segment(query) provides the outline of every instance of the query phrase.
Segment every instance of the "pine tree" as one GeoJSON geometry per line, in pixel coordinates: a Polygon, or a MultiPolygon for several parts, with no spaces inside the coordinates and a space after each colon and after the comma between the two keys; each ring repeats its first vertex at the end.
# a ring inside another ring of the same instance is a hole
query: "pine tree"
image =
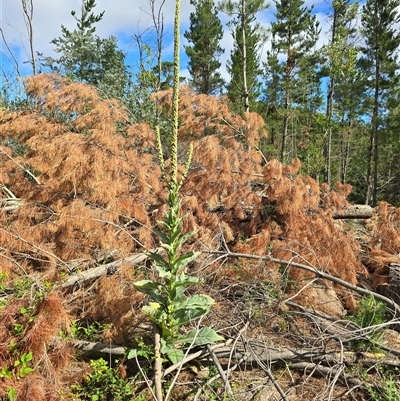
{"type": "MultiPolygon", "coordinates": [[[[351,4],[351,0],[336,0],[332,2],[332,15],[331,36],[329,44],[323,47],[323,51],[325,58],[324,65],[327,71],[327,75],[329,80],[326,102],[326,130],[324,144],[324,155],[325,159],[324,180],[330,187],[332,180],[332,159],[335,152],[348,147],[343,147],[343,143],[344,137],[342,133],[344,129],[343,125],[340,121],[344,122],[344,115],[350,111],[347,107],[351,104],[350,98],[354,98],[354,82],[357,76],[356,63],[358,49],[355,45],[357,31],[355,27],[355,20],[358,9],[358,3],[351,4]],[[342,146],[338,149],[338,142],[339,138],[342,146]]],[[[340,178],[345,183],[345,167],[347,163],[342,161],[344,154],[340,154],[337,159],[341,161],[340,178]]]]}
{"type": "Polygon", "coordinates": [[[124,63],[125,57],[122,51],[117,48],[117,38],[112,36],[103,40],[94,34],[97,27],[93,26],[103,18],[104,11],[97,15],[92,12],[96,5],[95,0],[82,0],[81,16],[77,18],[75,10],[70,12],[77,22],[76,30],[70,31],[65,26],[61,25],[62,36],[51,41],[55,46],[54,51],[61,55],[57,60],[50,57],[44,59],[44,65],[49,66],[52,70],[68,76],[73,80],[84,82],[92,85],[96,87],[106,96],[120,98],[124,95],[129,78],[126,65],[124,63]]]}
{"type": "Polygon", "coordinates": [[[371,97],[367,100],[371,115],[371,122],[366,181],[365,203],[372,201],[372,205],[376,206],[378,193],[378,179],[380,155],[380,139],[385,134],[386,116],[391,107],[391,99],[395,95],[394,90],[399,82],[397,55],[398,48],[400,44],[400,35],[396,27],[400,20],[398,9],[400,5],[400,0],[368,0],[362,10],[362,31],[365,42],[361,49],[363,55],[360,61],[360,66],[365,76],[365,89],[367,93],[372,93],[371,97]]]}
{"type": "Polygon", "coordinates": [[[230,15],[236,16],[229,23],[234,41],[234,46],[227,68],[231,78],[227,86],[228,96],[232,102],[235,110],[239,112],[249,112],[250,108],[254,111],[260,92],[261,85],[259,78],[262,72],[259,59],[259,48],[263,41],[264,33],[260,24],[255,22],[257,13],[266,9],[267,7],[265,0],[239,0],[235,1],[229,0],[219,4],[219,8],[230,15]]]}
{"type": "Polygon", "coordinates": [[[224,51],[219,44],[223,36],[223,28],[220,20],[218,17],[218,12],[213,0],[190,0],[190,3],[195,7],[195,11],[190,14],[190,29],[183,34],[191,45],[185,46],[186,52],[189,58],[188,67],[191,77],[189,83],[197,92],[208,95],[213,94],[221,90],[224,82],[218,70],[221,65],[219,58],[224,51]]]}
{"type": "Polygon", "coordinates": [[[286,161],[288,152],[287,145],[289,122],[292,111],[292,105],[298,101],[304,94],[299,93],[302,89],[299,79],[299,72],[302,68],[310,70],[316,60],[311,58],[313,49],[317,41],[320,30],[315,16],[311,15],[313,7],[309,8],[305,7],[303,0],[275,0],[276,8],[276,21],[272,23],[272,47],[276,52],[273,56],[269,54],[269,65],[275,69],[274,74],[279,74],[281,84],[283,92],[283,122],[281,147],[280,156],[281,161],[286,161]],[[280,53],[284,54],[285,60],[280,63],[276,63],[280,53]]]}

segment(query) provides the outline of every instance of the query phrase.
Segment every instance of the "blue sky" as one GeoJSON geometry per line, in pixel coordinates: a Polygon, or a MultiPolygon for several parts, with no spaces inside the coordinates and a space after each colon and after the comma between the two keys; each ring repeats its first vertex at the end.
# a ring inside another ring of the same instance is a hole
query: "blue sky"
{"type": "MultiPolygon", "coordinates": [[[[128,64],[137,64],[137,47],[132,35],[142,33],[152,25],[148,0],[97,0],[96,14],[105,11],[103,19],[97,25],[96,33],[101,37],[107,37],[111,35],[118,37],[120,47],[127,55],[128,64]]],[[[69,12],[76,9],[78,16],[82,0],[33,0],[34,8],[33,24],[34,28],[34,49],[46,56],[54,56],[52,49],[51,40],[61,35],[61,24],[72,30],[77,25],[69,12]]],[[[18,62],[23,75],[30,75],[29,64],[24,63],[28,58],[28,43],[20,0],[1,0],[0,9],[0,22],[2,31],[18,62]]],[[[165,0],[162,11],[164,16],[165,26],[164,51],[163,60],[172,60],[172,36],[175,0],[165,0]]],[[[328,39],[329,20],[327,16],[330,6],[331,0],[322,0],[312,1],[306,0],[305,4],[309,6],[314,5],[314,12],[321,25],[322,31],[318,47],[322,46],[328,39]]],[[[225,66],[230,54],[232,46],[232,38],[226,26],[221,46],[226,50],[221,59],[222,65],[221,70],[223,77],[228,78],[225,66]]],[[[193,9],[188,0],[183,0],[181,12],[181,33],[189,28],[189,14],[193,9]]],[[[3,41],[0,37],[0,68],[5,69],[10,69],[10,55],[3,41]]],[[[273,18],[274,9],[272,5],[268,10],[261,13],[257,18],[268,29],[273,18]]],[[[181,75],[188,76],[187,67],[187,59],[182,47],[186,42],[181,34],[182,42],[181,63],[181,75]]],[[[163,0],[155,0],[156,11],[163,0]]],[[[220,14],[222,22],[227,21],[227,15],[220,14]]],[[[269,46],[268,41],[263,48],[263,55],[269,46]]]]}

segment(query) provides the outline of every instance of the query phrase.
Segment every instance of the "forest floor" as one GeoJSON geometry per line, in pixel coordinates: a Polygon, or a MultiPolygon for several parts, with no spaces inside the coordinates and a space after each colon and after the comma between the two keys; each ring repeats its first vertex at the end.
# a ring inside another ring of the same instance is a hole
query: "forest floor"
{"type": "MultiPolygon", "coordinates": [[[[193,273],[204,278],[202,285],[196,287],[195,291],[210,295],[215,301],[212,311],[199,323],[213,328],[227,340],[209,348],[199,347],[189,351],[184,364],[171,367],[166,363],[167,374],[163,381],[167,390],[173,381],[172,400],[329,400],[391,400],[400,394],[397,379],[400,362],[400,339],[397,318],[391,317],[384,304],[369,298],[362,308],[348,316],[339,298],[328,281],[320,278],[298,282],[291,280],[284,266],[278,271],[268,268],[269,263],[261,260],[248,266],[239,261],[232,262],[227,259],[224,269],[219,271],[209,267],[193,267],[193,273]],[[320,302],[295,302],[303,289],[312,286],[320,302]],[[228,269],[233,273],[228,277],[223,274],[228,269]]],[[[89,341],[75,340],[71,343],[82,350],[78,355],[85,360],[96,355],[109,360],[117,360],[116,368],[122,366],[126,376],[138,390],[134,399],[151,399],[146,381],[137,379],[139,364],[151,382],[151,345],[153,340],[152,327],[140,310],[144,300],[139,293],[133,293],[129,266],[123,266],[115,274],[89,280],[80,288],[76,285],[69,289],[67,297],[68,303],[79,309],[82,320],[85,315],[100,322],[98,331],[88,320],[89,335],[82,336],[89,341]],[[141,350],[141,358],[129,361],[120,354],[131,348],[141,350]],[[92,340],[96,332],[98,336],[97,344],[92,340]]],[[[342,225],[360,238],[360,231],[364,242],[369,238],[362,221],[349,220],[342,225]]],[[[78,376],[87,371],[87,364],[76,362],[70,366],[78,376]]],[[[142,271],[135,270],[137,277],[149,276],[147,265],[142,265],[142,271]]],[[[363,294],[351,293],[359,302],[363,294]]],[[[202,261],[201,266],[207,266],[209,255],[202,261]]]]}

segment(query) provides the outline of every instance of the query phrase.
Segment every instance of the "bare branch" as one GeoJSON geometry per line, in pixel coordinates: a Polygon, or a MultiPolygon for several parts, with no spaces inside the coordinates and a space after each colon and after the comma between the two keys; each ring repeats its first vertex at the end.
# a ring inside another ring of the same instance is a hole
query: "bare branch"
{"type": "Polygon", "coordinates": [[[34,52],[33,39],[33,0],[21,0],[22,2],[22,6],[24,14],[24,19],[28,35],[28,36],[30,51],[31,58],[30,63],[32,65],[32,69],[33,75],[36,75],[36,61],[34,52]]]}
{"type": "MultiPolygon", "coordinates": [[[[62,284],[62,287],[65,288],[75,285],[80,285],[86,281],[92,280],[108,274],[112,274],[124,263],[135,265],[139,264],[143,262],[148,258],[147,253],[138,253],[125,258],[96,267],[86,270],[78,274],[71,276],[67,281],[62,284]]],[[[150,251],[157,253],[162,249],[158,248],[150,251]]]]}
{"type": "Polygon", "coordinates": [[[209,344],[207,344],[207,349],[216,367],[221,378],[225,385],[225,389],[226,389],[230,396],[233,396],[232,388],[231,387],[227,376],[221,366],[217,357],[209,344]]]}
{"type": "Polygon", "coordinates": [[[5,37],[3,29],[0,26],[0,33],[3,41],[12,59],[12,60],[3,53],[2,53],[14,66],[14,68],[17,73],[18,77],[22,78],[22,76],[19,69],[19,64],[17,59],[14,54],[5,37]]]}
{"type": "Polygon", "coordinates": [[[363,295],[371,295],[375,298],[385,303],[395,311],[397,316],[400,316],[400,305],[387,297],[364,288],[359,287],[348,282],[317,269],[314,267],[290,261],[274,258],[268,255],[261,256],[249,254],[218,251],[206,251],[203,253],[207,253],[220,255],[224,255],[228,258],[241,258],[261,260],[265,260],[270,262],[298,268],[314,273],[316,277],[326,279],[334,283],[363,295]]]}
{"type": "Polygon", "coordinates": [[[19,163],[11,156],[7,154],[7,153],[0,149],[0,152],[8,158],[19,167],[23,170],[25,174],[29,175],[39,186],[40,184],[40,182],[29,169],[26,168],[19,163]]]}

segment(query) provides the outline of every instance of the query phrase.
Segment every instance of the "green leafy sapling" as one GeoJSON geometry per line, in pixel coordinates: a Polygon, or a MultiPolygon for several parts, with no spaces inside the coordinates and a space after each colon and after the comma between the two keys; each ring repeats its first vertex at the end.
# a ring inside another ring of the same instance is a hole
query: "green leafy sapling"
{"type": "MultiPolygon", "coordinates": [[[[135,288],[151,298],[151,302],[143,307],[143,311],[149,318],[159,331],[161,338],[161,354],[165,355],[174,363],[184,358],[184,349],[191,345],[200,345],[209,344],[222,339],[213,329],[206,327],[185,333],[181,330],[183,326],[206,315],[215,301],[205,294],[186,295],[185,291],[188,287],[199,283],[199,278],[187,274],[187,266],[197,258],[200,253],[195,251],[181,252],[183,245],[194,236],[194,232],[183,233],[183,222],[185,217],[181,215],[181,199],[179,193],[181,187],[188,173],[192,157],[193,149],[190,145],[183,173],[178,178],[178,116],[179,94],[179,34],[180,0],[176,0],[176,5],[174,35],[174,74],[173,97],[173,127],[169,150],[171,161],[167,172],[159,128],[156,128],[157,148],[162,177],[168,189],[167,210],[163,221],[157,221],[161,230],[153,230],[160,240],[160,244],[165,252],[161,254],[149,252],[148,256],[152,260],[159,277],[159,281],[143,280],[134,283],[135,288]]],[[[132,350],[131,357],[137,354],[132,350]]]]}

